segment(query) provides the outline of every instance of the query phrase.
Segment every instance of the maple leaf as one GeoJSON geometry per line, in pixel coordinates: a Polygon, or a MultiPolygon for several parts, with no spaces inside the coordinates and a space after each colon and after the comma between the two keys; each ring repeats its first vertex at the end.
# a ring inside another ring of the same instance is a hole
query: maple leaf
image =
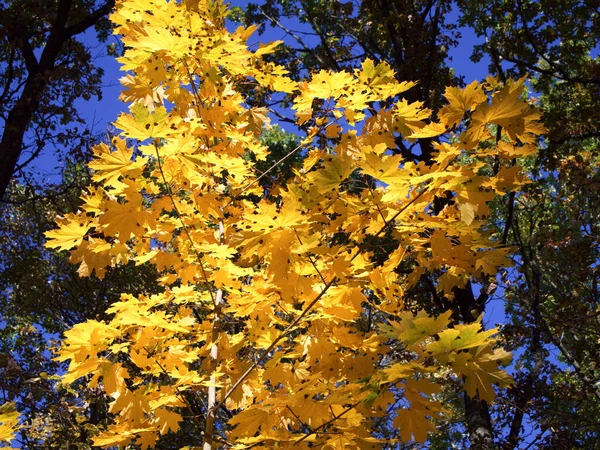
{"type": "Polygon", "coordinates": [[[400,380],[404,380],[408,378],[414,374],[416,370],[421,368],[417,365],[417,366],[401,363],[397,363],[383,370],[382,373],[386,376],[386,380],[392,383],[395,383],[400,380]]]}
{"type": "Polygon", "coordinates": [[[498,332],[496,328],[484,331],[481,328],[481,322],[477,321],[469,324],[460,324],[451,329],[446,329],[438,334],[439,339],[427,345],[427,353],[436,355],[459,350],[465,350],[495,342],[489,338],[498,332]]]}
{"type": "Polygon", "coordinates": [[[507,256],[514,250],[506,246],[505,248],[499,248],[491,249],[478,253],[477,257],[476,266],[482,269],[485,274],[494,275],[497,273],[498,267],[507,267],[512,265],[513,261],[507,256]]]}
{"type": "Polygon", "coordinates": [[[13,438],[15,434],[21,427],[19,423],[20,413],[16,410],[14,402],[8,402],[0,405],[0,443],[2,442],[9,443],[13,438]]]}
{"type": "Polygon", "coordinates": [[[513,382],[512,377],[502,370],[498,368],[499,365],[508,363],[510,360],[510,355],[502,350],[492,350],[489,345],[483,345],[468,352],[457,354],[452,363],[453,369],[465,377],[465,389],[470,396],[475,396],[476,392],[481,399],[491,403],[496,396],[494,386],[503,387],[510,386],[513,382]]]}
{"type": "Polygon", "coordinates": [[[157,51],[165,51],[169,53],[174,57],[181,57],[188,51],[188,47],[184,39],[180,36],[173,32],[167,27],[147,27],[147,35],[138,40],[135,46],[138,51],[144,51],[151,54],[157,51]]]}
{"type": "Polygon", "coordinates": [[[487,101],[487,97],[483,91],[482,86],[476,81],[474,81],[462,89],[455,87],[447,87],[444,93],[444,97],[448,100],[449,104],[443,107],[437,114],[440,119],[448,128],[452,128],[460,123],[465,113],[470,110],[487,101]]]}
{"type": "Polygon", "coordinates": [[[93,437],[93,442],[95,446],[111,447],[118,446],[126,446],[139,434],[149,431],[149,428],[128,428],[126,424],[117,427],[113,426],[109,431],[105,431],[98,435],[93,437]]]}
{"type": "Polygon", "coordinates": [[[365,298],[360,289],[344,286],[339,286],[329,290],[328,295],[325,296],[323,300],[325,312],[339,319],[346,320],[354,320],[359,316],[362,309],[361,305],[365,298]]]}
{"type": "Polygon", "coordinates": [[[156,104],[162,104],[164,100],[164,93],[165,89],[160,85],[153,86],[154,83],[150,79],[138,74],[138,76],[134,77],[130,74],[126,74],[125,76],[119,79],[120,83],[127,88],[119,95],[119,99],[125,102],[139,102],[146,106],[150,112],[154,111],[156,104]]]}
{"type": "Polygon", "coordinates": [[[430,110],[424,108],[422,102],[417,102],[409,103],[405,100],[400,100],[394,104],[392,111],[393,121],[393,129],[405,136],[408,136],[418,131],[426,125],[424,121],[430,117],[430,110]]]}
{"type": "Polygon", "coordinates": [[[324,168],[313,171],[306,175],[306,179],[309,184],[312,183],[319,187],[320,192],[323,193],[336,188],[351,174],[354,169],[354,166],[350,160],[341,158],[337,156],[328,156],[324,165],[324,168]]]}
{"type": "Polygon", "coordinates": [[[60,351],[60,356],[57,360],[73,359],[80,361],[87,359],[90,355],[95,354],[104,349],[99,344],[107,341],[118,334],[118,331],[105,323],[93,320],[88,320],[87,322],[75,325],[73,328],[64,333],[66,346],[60,351]]]}
{"type": "Polygon", "coordinates": [[[298,86],[302,94],[294,100],[294,109],[301,111],[311,108],[313,100],[317,98],[324,99],[332,98],[336,99],[345,92],[345,88],[351,83],[353,79],[352,75],[346,72],[332,72],[327,70],[323,70],[313,75],[312,79],[307,83],[302,83],[298,86]]]}
{"type": "Polygon", "coordinates": [[[82,244],[84,238],[87,234],[94,224],[92,219],[82,214],[77,214],[71,213],[61,218],[57,218],[56,220],[60,228],[56,230],[51,230],[44,233],[48,240],[45,245],[50,248],[56,248],[60,250],[68,250],[82,244]]]}
{"type": "MultiPolygon", "coordinates": [[[[387,184],[411,184],[410,175],[400,169],[403,159],[401,155],[390,156],[378,154],[377,150],[369,146],[363,146],[361,151],[364,162],[361,166],[362,171],[366,174],[387,184]]],[[[386,149],[385,144],[376,147],[386,149]]]]}
{"type": "Polygon", "coordinates": [[[415,316],[408,312],[401,313],[399,322],[390,322],[390,325],[383,328],[387,336],[395,338],[400,340],[410,347],[441,332],[449,325],[452,311],[447,311],[436,318],[432,317],[421,311],[415,316]]]}
{"type": "MultiPolygon", "coordinates": [[[[405,81],[398,83],[395,77],[395,73],[389,64],[384,61],[379,62],[376,66],[371,58],[367,58],[362,64],[360,70],[355,68],[355,73],[358,77],[357,84],[363,84],[372,91],[377,94],[377,98],[373,98],[369,100],[385,100],[386,98],[394,96],[406,91],[415,86],[418,83],[405,81]]],[[[361,86],[357,86],[358,91],[361,86]]]]}
{"type": "Polygon", "coordinates": [[[170,432],[177,432],[179,428],[179,422],[182,421],[182,416],[174,411],[171,411],[165,408],[160,408],[153,411],[154,417],[153,423],[154,421],[158,426],[159,431],[161,435],[170,432]]]}
{"type": "Polygon", "coordinates": [[[407,136],[407,139],[416,139],[429,138],[433,137],[438,136],[446,131],[446,126],[439,123],[434,122],[425,125],[417,131],[407,136]]]}
{"type": "Polygon", "coordinates": [[[243,411],[230,420],[230,424],[235,427],[234,431],[237,436],[254,436],[255,434],[267,420],[269,413],[268,411],[260,407],[253,407],[243,411]]]}
{"type": "Polygon", "coordinates": [[[248,230],[273,232],[276,230],[291,227],[295,227],[301,225],[305,220],[302,212],[286,204],[279,208],[274,204],[261,203],[253,216],[247,220],[248,224],[244,225],[243,228],[248,230]]]}
{"type": "MultiPolygon", "coordinates": [[[[103,278],[106,271],[106,267],[113,265],[113,261],[115,260],[112,255],[95,251],[97,247],[104,248],[108,247],[112,250],[112,246],[103,240],[98,240],[90,238],[82,242],[79,247],[72,251],[69,260],[73,265],[79,263],[78,274],[83,277],[89,276],[94,272],[98,278],[103,278]]],[[[125,262],[127,258],[123,258],[121,261],[125,262]]]]}
{"type": "Polygon", "coordinates": [[[173,130],[169,126],[168,115],[164,106],[160,106],[154,109],[152,114],[146,106],[140,103],[134,103],[130,109],[131,113],[122,113],[116,121],[115,126],[121,129],[124,136],[141,140],[149,138],[165,138],[173,134],[173,130]]]}
{"type": "Polygon", "coordinates": [[[529,107],[521,98],[524,83],[526,78],[524,77],[513,83],[509,83],[501,90],[494,95],[491,104],[486,103],[478,107],[472,114],[472,124],[466,132],[472,141],[480,139],[484,131],[486,125],[492,123],[501,126],[513,141],[525,132],[525,116],[529,107]]]}
{"type": "Polygon", "coordinates": [[[467,225],[471,225],[475,219],[475,214],[477,210],[477,205],[467,202],[459,204],[459,209],[462,221],[467,225]]]}
{"type": "Polygon", "coordinates": [[[132,201],[124,203],[110,201],[105,204],[106,210],[99,218],[99,222],[102,228],[105,233],[114,236],[118,236],[123,241],[127,241],[133,235],[141,235],[145,234],[145,229],[143,225],[143,218],[144,216],[141,201],[134,203],[132,198],[132,201]]]}
{"type": "Polygon", "coordinates": [[[456,265],[470,266],[472,261],[476,260],[476,254],[470,251],[470,249],[465,246],[457,242],[457,239],[446,235],[444,231],[440,230],[436,230],[431,237],[431,249],[433,257],[439,261],[447,264],[456,265]]]}
{"type": "Polygon", "coordinates": [[[92,180],[98,182],[104,182],[104,185],[116,187],[120,185],[119,180],[120,177],[129,176],[134,178],[140,174],[142,169],[147,162],[146,158],[139,156],[132,162],[133,149],[128,149],[125,139],[114,138],[112,142],[116,148],[115,152],[111,152],[108,146],[102,143],[94,147],[94,159],[87,165],[94,170],[92,180]]]}
{"type": "Polygon", "coordinates": [[[130,378],[128,371],[120,363],[112,364],[102,365],[101,375],[102,374],[105,391],[108,395],[118,392],[122,392],[126,388],[125,379],[130,378]]]}
{"type": "Polygon", "coordinates": [[[498,180],[496,184],[496,188],[504,191],[515,191],[526,183],[527,177],[521,172],[521,168],[518,166],[514,166],[509,168],[504,167],[500,169],[497,175],[498,180]]]}
{"type": "Polygon", "coordinates": [[[426,416],[428,413],[424,410],[419,410],[412,407],[410,408],[403,408],[396,411],[397,415],[393,422],[394,426],[399,429],[403,441],[408,442],[413,438],[417,442],[424,443],[427,439],[427,432],[435,432],[435,428],[431,422],[426,416]]]}

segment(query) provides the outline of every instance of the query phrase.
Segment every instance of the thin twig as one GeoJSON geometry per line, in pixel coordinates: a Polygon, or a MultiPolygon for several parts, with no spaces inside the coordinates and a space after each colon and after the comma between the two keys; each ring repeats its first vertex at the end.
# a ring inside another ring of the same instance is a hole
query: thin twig
{"type": "Polygon", "coordinates": [[[312,435],[317,433],[320,430],[326,427],[342,417],[361,403],[360,401],[353,404],[346,409],[340,414],[325,422],[310,432],[305,434],[302,438],[293,444],[296,445],[305,440],[312,435]]]}

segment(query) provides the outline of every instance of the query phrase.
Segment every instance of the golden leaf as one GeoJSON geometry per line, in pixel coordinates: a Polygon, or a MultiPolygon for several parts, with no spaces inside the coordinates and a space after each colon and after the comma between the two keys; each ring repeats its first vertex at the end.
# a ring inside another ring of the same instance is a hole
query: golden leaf
{"type": "Polygon", "coordinates": [[[64,217],[55,219],[61,228],[55,230],[51,230],[44,233],[48,240],[45,245],[49,248],[56,248],[60,250],[68,250],[81,244],[88,231],[95,225],[91,218],[86,216],[81,213],[77,214],[70,213],[64,217]]]}

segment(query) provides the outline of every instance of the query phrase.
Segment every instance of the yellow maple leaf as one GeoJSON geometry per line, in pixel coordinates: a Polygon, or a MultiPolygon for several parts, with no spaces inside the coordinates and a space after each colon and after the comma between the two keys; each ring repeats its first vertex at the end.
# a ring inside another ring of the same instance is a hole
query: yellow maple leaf
{"type": "Polygon", "coordinates": [[[140,74],[134,77],[130,74],[126,74],[125,76],[119,79],[120,83],[126,88],[119,97],[119,99],[125,102],[139,102],[146,106],[151,113],[157,104],[163,104],[165,88],[151,81],[151,79],[140,74]]]}
{"type": "Polygon", "coordinates": [[[15,434],[21,427],[19,423],[20,413],[16,410],[14,402],[8,402],[0,405],[0,443],[4,442],[9,443],[13,439],[15,434]]]}
{"type": "Polygon", "coordinates": [[[120,446],[126,446],[135,438],[137,434],[146,432],[150,430],[149,428],[130,428],[125,424],[114,426],[112,426],[107,430],[92,438],[95,446],[109,447],[120,446]]]}
{"type": "Polygon", "coordinates": [[[471,225],[475,219],[476,212],[478,206],[468,202],[459,204],[459,209],[462,221],[467,225],[471,225]]]}
{"type": "Polygon", "coordinates": [[[312,108],[313,99],[326,99],[331,98],[336,99],[345,93],[345,88],[352,83],[353,77],[350,73],[344,72],[334,72],[327,70],[322,70],[314,74],[310,82],[303,82],[298,85],[301,94],[295,98],[293,108],[297,111],[305,111],[312,108]]]}
{"type": "Polygon", "coordinates": [[[462,89],[455,87],[447,87],[443,96],[448,100],[449,104],[443,107],[438,113],[439,119],[445,124],[447,128],[452,128],[460,123],[465,113],[482,103],[487,101],[487,97],[483,91],[482,87],[476,80],[462,89]]]}
{"type": "Polygon", "coordinates": [[[56,360],[61,361],[68,359],[72,359],[76,361],[83,361],[106,348],[107,342],[119,334],[119,331],[101,321],[89,320],[84,323],[78,324],[64,333],[65,338],[63,347],[62,347],[56,360]]]}
{"type": "Polygon", "coordinates": [[[229,422],[230,425],[235,426],[233,433],[237,436],[245,436],[252,437],[267,421],[269,412],[263,408],[258,406],[255,406],[242,411],[231,419],[229,422]]]}
{"type": "Polygon", "coordinates": [[[501,141],[497,143],[499,156],[503,158],[510,159],[522,157],[531,155],[537,153],[538,150],[536,146],[532,144],[518,145],[511,142],[501,141]]]}
{"type": "Polygon", "coordinates": [[[498,190],[505,191],[515,191],[526,183],[527,179],[527,176],[523,174],[520,167],[515,165],[515,166],[507,168],[508,167],[504,167],[500,169],[497,175],[497,179],[496,186],[498,190]]]}
{"type": "Polygon", "coordinates": [[[122,134],[127,137],[142,140],[149,138],[165,138],[175,133],[170,127],[167,111],[164,106],[159,106],[151,114],[146,106],[139,102],[133,104],[130,109],[130,113],[122,113],[115,122],[115,126],[122,130],[122,134]]]}
{"type": "MultiPolygon", "coordinates": [[[[358,79],[355,91],[361,91],[364,87],[361,84],[370,91],[368,101],[384,100],[389,97],[392,97],[408,90],[418,83],[405,81],[400,83],[396,80],[394,71],[389,64],[384,61],[379,62],[376,66],[371,58],[367,58],[362,64],[360,70],[355,68],[355,74],[358,79]]],[[[357,94],[355,92],[351,95],[357,94]]]]}
{"type": "Polygon", "coordinates": [[[476,266],[482,269],[485,274],[494,275],[497,273],[499,267],[506,267],[511,266],[513,262],[508,255],[515,249],[508,247],[501,248],[489,249],[478,253],[476,262],[476,266]]]}
{"type": "Polygon", "coordinates": [[[343,159],[336,155],[327,157],[323,168],[311,172],[306,175],[306,179],[309,184],[313,184],[318,187],[318,190],[323,193],[336,188],[351,174],[354,169],[354,165],[350,159],[343,159]]]}
{"type": "Polygon", "coordinates": [[[513,141],[525,131],[525,116],[530,107],[520,98],[523,90],[523,85],[526,78],[524,77],[513,83],[509,83],[501,90],[494,95],[491,104],[484,104],[479,106],[473,113],[471,117],[472,123],[467,131],[467,135],[473,141],[479,140],[483,134],[485,126],[490,123],[500,125],[513,141]]]}
{"type": "Polygon", "coordinates": [[[71,213],[63,217],[56,219],[60,229],[45,232],[45,235],[48,240],[45,245],[49,248],[57,248],[60,250],[69,250],[74,247],[81,245],[85,236],[94,225],[94,221],[82,213],[77,214],[71,213]]]}
{"type": "Polygon", "coordinates": [[[496,341],[490,337],[499,332],[497,328],[484,331],[481,326],[481,322],[477,321],[469,324],[460,324],[451,329],[446,329],[438,334],[439,339],[427,345],[427,350],[428,354],[437,355],[445,354],[452,351],[464,350],[489,344],[496,341]]]}
{"type": "Polygon", "coordinates": [[[401,170],[401,166],[403,159],[401,155],[396,155],[392,156],[379,154],[378,148],[387,148],[383,143],[373,148],[370,146],[363,146],[361,149],[361,156],[365,159],[361,163],[361,170],[366,174],[386,184],[411,184],[411,175],[405,171],[401,170]]]}
{"type": "Polygon", "coordinates": [[[140,52],[144,52],[150,55],[158,51],[165,51],[171,56],[175,58],[181,57],[189,51],[188,46],[185,39],[182,39],[180,34],[172,32],[168,26],[166,27],[146,27],[147,32],[145,36],[143,36],[135,42],[135,49],[140,52]]]}
{"type": "Polygon", "coordinates": [[[110,201],[106,203],[106,211],[100,216],[99,221],[103,229],[106,234],[119,237],[122,241],[126,241],[130,239],[131,235],[141,235],[145,234],[143,209],[141,202],[134,203],[133,201],[124,203],[110,201]]]}
{"type": "Polygon", "coordinates": [[[417,442],[424,443],[427,439],[427,432],[435,432],[435,428],[431,422],[426,416],[428,412],[424,410],[417,409],[413,406],[410,408],[403,408],[396,411],[396,417],[393,422],[394,427],[398,428],[403,441],[408,443],[412,438],[417,442]]]}
{"type": "MultiPolygon", "coordinates": [[[[112,252],[96,251],[97,248],[105,248],[108,246],[112,251],[112,245],[108,244],[103,240],[89,238],[81,243],[76,249],[72,251],[69,260],[70,263],[75,264],[79,263],[78,274],[82,277],[90,276],[93,272],[99,278],[103,278],[106,272],[106,267],[111,266],[118,259],[113,257],[112,252]]],[[[121,261],[126,262],[128,258],[122,258],[121,261]]]]}
{"type": "Polygon", "coordinates": [[[408,378],[414,374],[417,369],[423,369],[417,365],[411,364],[401,363],[397,363],[381,371],[383,375],[384,374],[387,382],[394,383],[398,382],[400,380],[404,380],[408,378]]]}
{"type": "Polygon", "coordinates": [[[124,139],[114,138],[112,142],[115,147],[115,151],[110,151],[110,149],[106,144],[102,143],[94,147],[94,159],[87,165],[95,171],[91,179],[96,182],[104,182],[104,185],[116,187],[119,178],[123,176],[137,177],[148,160],[144,157],[139,156],[132,162],[133,148],[129,149],[124,139]]]}
{"type": "Polygon", "coordinates": [[[165,408],[161,408],[153,410],[154,417],[153,424],[157,424],[160,434],[163,435],[169,432],[173,432],[174,433],[178,431],[180,426],[179,424],[183,419],[180,414],[165,408]]]}
{"type": "Polygon", "coordinates": [[[492,350],[489,345],[482,345],[469,351],[458,354],[453,358],[452,367],[454,371],[465,377],[465,390],[472,398],[477,393],[481,399],[491,403],[495,397],[495,386],[502,388],[511,385],[513,381],[511,376],[507,374],[504,370],[499,369],[500,365],[507,364],[510,360],[510,355],[506,352],[502,350],[492,350]]]}
{"type": "Polygon", "coordinates": [[[446,125],[439,123],[433,122],[428,124],[427,124],[415,132],[405,137],[408,139],[414,139],[429,138],[438,136],[446,131],[446,125]]]}
{"type": "Polygon", "coordinates": [[[103,382],[105,391],[109,396],[116,392],[121,392],[125,389],[126,385],[125,380],[130,378],[128,371],[119,363],[111,363],[102,368],[102,372],[103,382]]]}
{"type": "Polygon", "coordinates": [[[416,316],[409,312],[404,312],[400,314],[400,321],[391,321],[389,326],[382,327],[386,334],[386,336],[401,340],[406,346],[411,347],[418,343],[423,341],[439,333],[449,325],[452,311],[448,311],[441,314],[437,317],[432,317],[421,310],[416,316]]]}

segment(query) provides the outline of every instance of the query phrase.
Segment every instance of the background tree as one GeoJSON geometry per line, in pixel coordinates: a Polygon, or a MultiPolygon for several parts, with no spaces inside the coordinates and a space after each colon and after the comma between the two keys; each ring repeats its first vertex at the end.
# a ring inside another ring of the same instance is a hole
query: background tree
{"type": "Polygon", "coordinates": [[[89,145],[89,134],[74,105],[75,100],[82,98],[88,100],[93,96],[101,97],[101,78],[104,70],[95,66],[89,46],[81,41],[82,34],[94,27],[100,41],[106,41],[111,29],[107,16],[114,5],[114,0],[102,2],[86,0],[61,0],[46,2],[30,0],[9,0],[0,3],[0,114],[3,124],[0,146],[0,200],[4,199],[10,181],[14,175],[24,175],[26,166],[45,149],[57,150],[63,146],[72,156],[85,151],[89,145]]]}
{"type": "MultiPolygon", "coordinates": [[[[45,2],[11,0],[0,3],[0,117],[2,121],[2,136],[0,142],[0,235],[0,315],[2,322],[0,376],[2,396],[6,400],[14,400],[25,420],[19,436],[22,445],[29,448],[63,447],[74,441],[86,442],[86,422],[80,422],[82,414],[65,408],[65,400],[71,396],[66,390],[54,387],[53,375],[60,370],[60,365],[51,360],[52,339],[57,337],[69,326],[87,317],[101,317],[107,304],[117,298],[111,287],[137,281],[148,281],[142,270],[115,272],[103,280],[81,280],[65,257],[40,250],[44,234],[56,216],[77,207],[80,188],[88,182],[87,173],[79,164],[88,158],[90,143],[97,139],[73,104],[77,100],[101,96],[102,69],[94,65],[92,51],[82,35],[93,29],[98,40],[104,42],[112,30],[107,17],[115,1],[104,2],[69,0],[45,2]],[[51,153],[63,167],[62,182],[48,183],[29,166],[43,152],[51,153]],[[10,180],[18,178],[11,186],[10,180]]],[[[88,35],[87,42],[94,40],[88,35]]]]}
{"type": "MultiPolygon", "coordinates": [[[[497,209],[493,216],[498,232],[520,248],[521,257],[515,260],[521,272],[509,271],[494,296],[506,301],[510,324],[504,328],[506,344],[526,350],[517,366],[517,385],[492,409],[488,429],[499,445],[517,449],[526,437],[524,423],[530,440],[556,448],[570,448],[572,443],[594,449],[598,431],[597,415],[598,405],[595,389],[597,358],[593,345],[599,334],[596,318],[598,229],[597,192],[597,140],[598,60],[592,56],[597,48],[598,6],[595,2],[575,3],[509,2],[459,2],[465,25],[471,26],[488,40],[478,54],[487,54],[492,61],[491,71],[520,76],[525,70],[540,74],[534,81],[550,130],[539,159],[531,159],[529,167],[539,180],[526,197],[514,200],[512,219],[508,220],[508,199],[495,205],[497,209]],[[577,410],[584,411],[585,421],[577,410]]],[[[247,21],[279,23],[297,38],[297,44],[277,53],[298,80],[313,68],[355,67],[360,55],[370,54],[374,59],[391,61],[400,74],[417,70],[432,89],[421,87],[402,94],[426,102],[437,111],[446,101],[440,96],[444,86],[452,84],[451,63],[446,60],[447,50],[458,38],[456,24],[447,22],[447,2],[364,2],[359,6],[353,3],[304,1],[300,2],[269,2],[248,11],[247,21]],[[297,15],[304,24],[295,33],[284,16],[297,15]],[[335,27],[336,17],[343,26],[335,27]]],[[[446,436],[431,437],[444,449],[452,442],[469,445],[462,435],[461,401],[449,389],[447,401],[456,406],[454,423],[440,423],[438,427],[447,430],[446,436]]],[[[444,311],[449,303],[437,294],[432,279],[424,277],[413,293],[418,302],[431,304],[431,311],[444,311]]],[[[428,139],[420,139],[418,144],[397,141],[394,150],[409,160],[418,160],[428,153],[428,139]]],[[[5,61],[22,57],[18,47],[3,46],[5,61]]],[[[12,10],[10,24],[34,20],[12,10]]],[[[250,93],[260,105],[271,101],[259,89],[250,93]]],[[[42,277],[29,282],[42,282],[42,286],[28,288],[29,292],[46,292],[42,277]]],[[[22,281],[26,273],[36,273],[34,264],[13,278],[22,281]]],[[[28,191],[16,189],[19,202],[32,193],[28,191]]],[[[30,296],[38,307],[29,310],[40,313],[39,297],[30,296]]],[[[18,241],[18,234],[7,237],[5,242],[18,241]]],[[[26,74],[23,62],[15,73],[26,74]]],[[[44,124],[37,133],[47,133],[44,124]]],[[[268,176],[261,180],[268,187],[268,176]]],[[[41,7],[28,5],[29,10],[41,7]]]]}
{"type": "Polygon", "coordinates": [[[533,75],[532,86],[539,94],[548,134],[530,166],[536,182],[527,188],[527,195],[516,201],[508,241],[519,249],[516,271],[506,278],[505,294],[509,323],[505,330],[507,342],[519,343],[525,350],[516,365],[518,383],[506,399],[506,404],[516,406],[507,423],[508,428],[505,449],[518,448],[523,438],[523,424],[528,421],[534,435],[530,440],[546,448],[598,448],[600,423],[597,419],[600,403],[597,341],[600,334],[598,276],[600,211],[598,207],[598,191],[600,146],[597,103],[600,99],[600,59],[598,55],[600,40],[599,2],[545,2],[516,0],[484,2],[459,2],[462,14],[461,22],[472,27],[486,41],[475,49],[474,60],[487,55],[491,61],[490,71],[516,77],[529,71],[533,75]]]}

